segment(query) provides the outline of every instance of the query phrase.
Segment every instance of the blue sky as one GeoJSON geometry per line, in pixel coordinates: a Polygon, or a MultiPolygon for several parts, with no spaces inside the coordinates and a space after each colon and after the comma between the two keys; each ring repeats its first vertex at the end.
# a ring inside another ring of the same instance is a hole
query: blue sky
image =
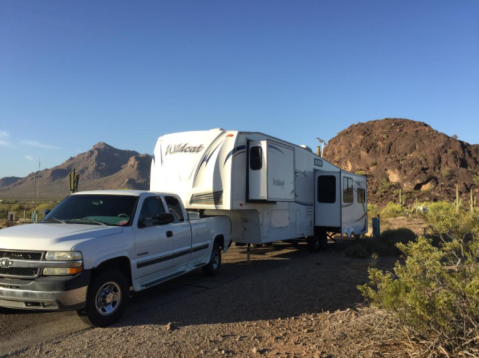
{"type": "Polygon", "coordinates": [[[133,149],[143,153],[152,153],[157,137],[167,133],[215,128],[261,131],[295,143],[316,146],[315,136],[329,139],[351,124],[386,117],[408,118],[426,122],[438,130],[471,143],[479,142],[479,0],[441,1],[356,1],[284,1],[278,0],[202,1],[33,1],[13,0],[0,2],[0,176],[23,176],[36,170],[40,156],[43,167],[52,167],[102,141],[122,149],[133,149]]]}

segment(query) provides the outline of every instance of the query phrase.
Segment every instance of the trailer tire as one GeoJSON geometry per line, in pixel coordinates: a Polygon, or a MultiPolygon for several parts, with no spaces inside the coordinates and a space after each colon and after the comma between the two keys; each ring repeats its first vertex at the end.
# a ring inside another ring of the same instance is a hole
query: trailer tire
{"type": "Polygon", "coordinates": [[[130,290],[130,285],[128,280],[120,271],[106,271],[100,273],[93,279],[88,288],[86,303],[86,307],[84,309],[77,311],[80,318],[83,322],[93,327],[105,327],[118,322],[124,313],[128,305],[130,290]],[[99,300],[103,297],[101,303],[99,300]]]}
{"type": "Polygon", "coordinates": [[[320,251],[325,250],[327,249],[328,241],[328,237],[326,232],[324,231],[318,231],[320,232],[316,232],[314,236],[312,236],[308,237],[307,241],[309,250],[314,253],[320,251]]]}
{"type": "Polygon", "coordinates": [[[320,241],[319,236],[315,235],[314,236],[310,236],[307,240],[308,248],[310,251],[310,252],[315,253],[319,251],[320,249],[320,241]]]}
{"type": "Polygon", "coordinates": [[[218,244],[215,242],[213,246],[212,252],[211,254],[209,263],[205,266],[202,267],[203,272],[206,276],[210,276],[211,277],[215,276],[219,273],[221,266],[221,250],[218,244]]]}

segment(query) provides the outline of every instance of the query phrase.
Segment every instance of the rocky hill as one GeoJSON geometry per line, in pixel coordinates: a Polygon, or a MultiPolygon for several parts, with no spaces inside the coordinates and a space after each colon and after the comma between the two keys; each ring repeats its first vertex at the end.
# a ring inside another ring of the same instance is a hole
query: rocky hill
{"type": "Polygon", "coordinates": [[[369,202],[382,204],[396,200],[400,188],[409,203],[415,200],[454,200],[457,183],[461,195],[468,200],[470,190],[476,190],[479,186],[479,145],[472,145],[437,131],[425,123],[404,119],[387,119],[355,124],[340,132],[337,136],[330,140],[324,151],[324,157],[344,169],[368,176],[369,202]]]}
{"type": "Polygon", "coordinates": [[[69,194],[68,179],[68,174],[74,167],[80,175],[79,190],[111,189],[149,189],[151,155],[141,154],[135,151],[117,149],[105,143],[101,142],[94,145],[92,149],[69,159],[62,164],[53,168],[42,170],[36,173],[32,173],[24,178],[9,177],[0,179],[0,199],[34,199],[36,191],[36,178],[38,174],[39,198],[44,199],[61,199],[69,194]]]}

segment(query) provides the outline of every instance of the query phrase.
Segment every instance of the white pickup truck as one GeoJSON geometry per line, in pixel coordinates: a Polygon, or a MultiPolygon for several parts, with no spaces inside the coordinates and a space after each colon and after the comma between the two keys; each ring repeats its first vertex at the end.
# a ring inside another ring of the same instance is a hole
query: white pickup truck
{"type": "Polygon", "coordinates": [[[176,195],[154,192],[113,190],[82,192],[69,196],[55,207],[40,223],[13,227],[0,231],[0,307],[39,310],[77,310],[81,318],[92,326],[107,326],[119,320],[127,306],[131,287],[136,291],[140,291],[198,268],[202,267],[205,274],[212,276],[219,272],[221,264],[221,251],[226,251],[230,245],[231,222],[228,217],[214,217],[202,218],[190,212],[191,219],[176,195]]]}

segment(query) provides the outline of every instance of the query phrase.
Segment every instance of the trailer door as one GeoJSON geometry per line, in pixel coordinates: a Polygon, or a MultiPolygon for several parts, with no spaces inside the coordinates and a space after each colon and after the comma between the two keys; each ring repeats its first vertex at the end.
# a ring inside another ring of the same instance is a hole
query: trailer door
{"type": "Polygon", "coordinates": [[[248,200],[267,200],[267,141],[248,141],[248,200]]]}
{"type": "Polygon", "coordinates": [[[341,202],[340,179],[340,172],[319,171],[315,171],[315,226],[327,228],[331,231],[334,231],[341,228],[341,202]]]}

